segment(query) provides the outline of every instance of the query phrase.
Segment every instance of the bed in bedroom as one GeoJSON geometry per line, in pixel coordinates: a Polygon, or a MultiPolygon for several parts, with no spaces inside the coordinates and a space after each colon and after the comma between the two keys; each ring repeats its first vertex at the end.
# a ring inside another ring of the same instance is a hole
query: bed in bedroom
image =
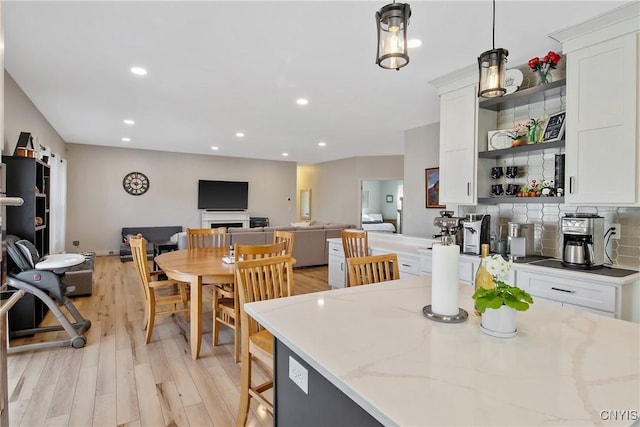
{"type": "Polygon", "coordinates": [[[367,231],[376,232],[395,233],[396,229],[393,223],[389,222],[385,222],[381,214],[373,214],[362,214],[362,228],[367,231]]]}

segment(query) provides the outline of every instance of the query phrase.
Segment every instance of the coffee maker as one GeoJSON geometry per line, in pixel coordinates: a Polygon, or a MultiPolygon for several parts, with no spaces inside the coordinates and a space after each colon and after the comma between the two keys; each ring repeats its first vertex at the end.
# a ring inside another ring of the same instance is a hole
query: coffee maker
{"type": "Polygon", "coordinates": [[[561,227],[563,235],[563,259],[562,264],[567,267],[586,269],[598,269],[603,267],[604,261],[604,218],[594,214],[567,214],[561,220],[561,227]]]}
{"type": "Polygon", "coordinates": [[[484,214],[473,213],[468,214],[468,218],[463,221],[464,233],[463,237],[464,245],[463,253],[467,254],[472,254],[479,255],[481,252],[481,244],[490,244],[490,215],[484,214]]]}
{"type": "Polygon", "coordinates": [[[453,217],[453,211],[444,210],[439,212],[441,216],[434,218],[433,224],[441,229],[441,233],[433,236],[433,238],[440,238],[443,245],[459,245],[462,252],[463,243],[462,222],[463,218],[453,217]]]}

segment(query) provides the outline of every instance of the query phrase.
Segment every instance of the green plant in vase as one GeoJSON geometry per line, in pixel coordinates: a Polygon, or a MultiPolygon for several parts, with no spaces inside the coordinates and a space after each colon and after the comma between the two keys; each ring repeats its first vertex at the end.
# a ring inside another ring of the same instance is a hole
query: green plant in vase
{"type": "Polygon", "coordinates": [[[505,282],[512,267],[511,262],[506,262],[501,255],[497,254],[483,259],[484,266],[493,277],[494,288],[487,288],[479,287],[472,296],[478,311],[482,314],[481,327],[482,331],[490,335],[502,338],[510,338],[516,335],[516,311],[527,311],[533,302],[531,295],[524,290],[510,285],[505,282]]]}

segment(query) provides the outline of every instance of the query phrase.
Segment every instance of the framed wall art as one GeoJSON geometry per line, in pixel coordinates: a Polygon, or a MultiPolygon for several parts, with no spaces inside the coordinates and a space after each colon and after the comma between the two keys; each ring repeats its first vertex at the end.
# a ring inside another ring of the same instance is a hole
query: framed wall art
{"type": "Polygon", "coordinates": [[[440,204],[439,199],[439,168],[429,168],[425,170],[426,192],[426,208],[443,208],[446,206],[440,204]]]}

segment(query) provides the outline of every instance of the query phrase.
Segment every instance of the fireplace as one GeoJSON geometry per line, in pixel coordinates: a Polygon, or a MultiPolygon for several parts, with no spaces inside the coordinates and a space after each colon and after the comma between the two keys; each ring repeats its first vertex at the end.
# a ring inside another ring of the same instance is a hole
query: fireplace
{"type": "Polygon", "coordinates": [[[245,211],[201,211],[201,228],[212,228],[225,226],[226,227],[240,227],[249,228],[250,218],[249,212],[245,211]]]}
{"type": "Polygon", "coordinates": [[[223,227],[229,228],[232,227],[243,227],[243,223],[241,222],[229,222],[225,223],[211,223],[210,227],[212,228],[223,227]]]}

